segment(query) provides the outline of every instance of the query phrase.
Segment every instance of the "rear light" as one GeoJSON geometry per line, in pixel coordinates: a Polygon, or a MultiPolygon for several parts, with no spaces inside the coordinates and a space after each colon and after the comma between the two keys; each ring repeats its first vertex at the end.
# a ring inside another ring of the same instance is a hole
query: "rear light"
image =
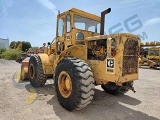
{"type": "Polygon", "coordinates": [[[116,55],[116,50],[112,48],[111,51],[111,55],[114,56],[116,55]]]}

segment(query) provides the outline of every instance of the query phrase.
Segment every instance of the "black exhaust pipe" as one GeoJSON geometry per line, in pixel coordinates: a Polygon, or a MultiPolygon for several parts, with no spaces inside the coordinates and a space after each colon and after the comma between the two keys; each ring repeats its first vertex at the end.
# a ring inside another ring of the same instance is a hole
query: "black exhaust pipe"
{"type": "Polygon", "coordinates": [[[111,12],[111,8],[107,8],[109,9],[103,11],[102,13],[101,11],[101,22],[100,31],[100,35],[104,35],[104,27],[105,19],[105,15],[111,12]]]}

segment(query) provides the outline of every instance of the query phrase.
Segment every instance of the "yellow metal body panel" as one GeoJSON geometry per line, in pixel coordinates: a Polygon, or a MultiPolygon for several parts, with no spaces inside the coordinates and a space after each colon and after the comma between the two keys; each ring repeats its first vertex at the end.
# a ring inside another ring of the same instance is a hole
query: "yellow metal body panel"
{"type": "Polygon", "coordinates": [[[84,46],[77,45],[75,46],[73,46],[69,48],[68,49],[63,51],[59,57],[58,61],[59,59],[59,61],[66,57],[72,57],[79,58],[85,60],[87,60],[87,53],[86,55],[87,52],[86,51],[87,47],[83,45],[84,46]]]}
{"type": "Polygon", "coordinates": [[[24,59],[21,64],[21,74],[20,77],[21,75],[21,80],[28,79],[28,65],[30,57],[28,57],[24,59]]]}
{"type": "Polygon", "coordinates": [[[46,54],[45,54],[41,53],[43,54],[38,54],[38,56],[39,56],[41,60],[44,73],[45,74],[53,74],[53,63],[50,62],[50,59],[48,55],[46,54]]]}
{"type": "Polygon", "coordinates": [[[137,73],[135,74],[128,75],[122,76],[122,71],[121,69],[122,61],[117,61],[116,65],[115,63],[115,67],[116,68],[112,69],[105,67],[107,66],[107,62],[105,61],[97,61],[91,60],[93,61],[88,61],[89,65],[90,65],[93,72],[94,76],[95,79],[97,84],[106,84],[108,82],[114,82],[119,85],[123,84],[122,83],[134,80],[137,80],[138,79],[138,75],[137,73]]]}

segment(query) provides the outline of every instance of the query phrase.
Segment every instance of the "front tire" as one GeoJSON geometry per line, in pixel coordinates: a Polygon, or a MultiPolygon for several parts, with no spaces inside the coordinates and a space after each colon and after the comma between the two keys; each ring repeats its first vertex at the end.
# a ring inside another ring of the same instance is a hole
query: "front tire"
{"type": "Polygon", "coordinates": [[[35,54],[31,56],[29,62],[28,68],[28,72],[30,84],[34,87],[40,87],[44,85],[45,85],[47,77],[43,72],[42,63],[38,55],[36,54],[35,54]]]}
{"type": "Polygon", "coordinates": [[[58,100],[62,107],[69,111],[77,110],[81,109],[85,107],[92,101],[94,93],[94,86],[95,88],[93,74],[88,64],[84,61],[80,59],[72,58],[66,58],[62,60],[57,66],[55,74],[55,87],[57,95],[58,100]]]}

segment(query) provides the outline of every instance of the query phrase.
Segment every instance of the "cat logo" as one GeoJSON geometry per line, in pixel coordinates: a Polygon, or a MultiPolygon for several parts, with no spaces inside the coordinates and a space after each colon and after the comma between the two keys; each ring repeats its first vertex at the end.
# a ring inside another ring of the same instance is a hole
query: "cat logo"
{"type": "Polygon", "coordinates": [[[114,59],[107,59],[107,68],[114,68],[114,59]]]}
{"type": "Polygon", "coordinates": [[[115,59],[111,58],[108,58],[106,61],[106,73],[110,74],[114,74],[115,70],[114,71],[115,65],[115,59]]]}

